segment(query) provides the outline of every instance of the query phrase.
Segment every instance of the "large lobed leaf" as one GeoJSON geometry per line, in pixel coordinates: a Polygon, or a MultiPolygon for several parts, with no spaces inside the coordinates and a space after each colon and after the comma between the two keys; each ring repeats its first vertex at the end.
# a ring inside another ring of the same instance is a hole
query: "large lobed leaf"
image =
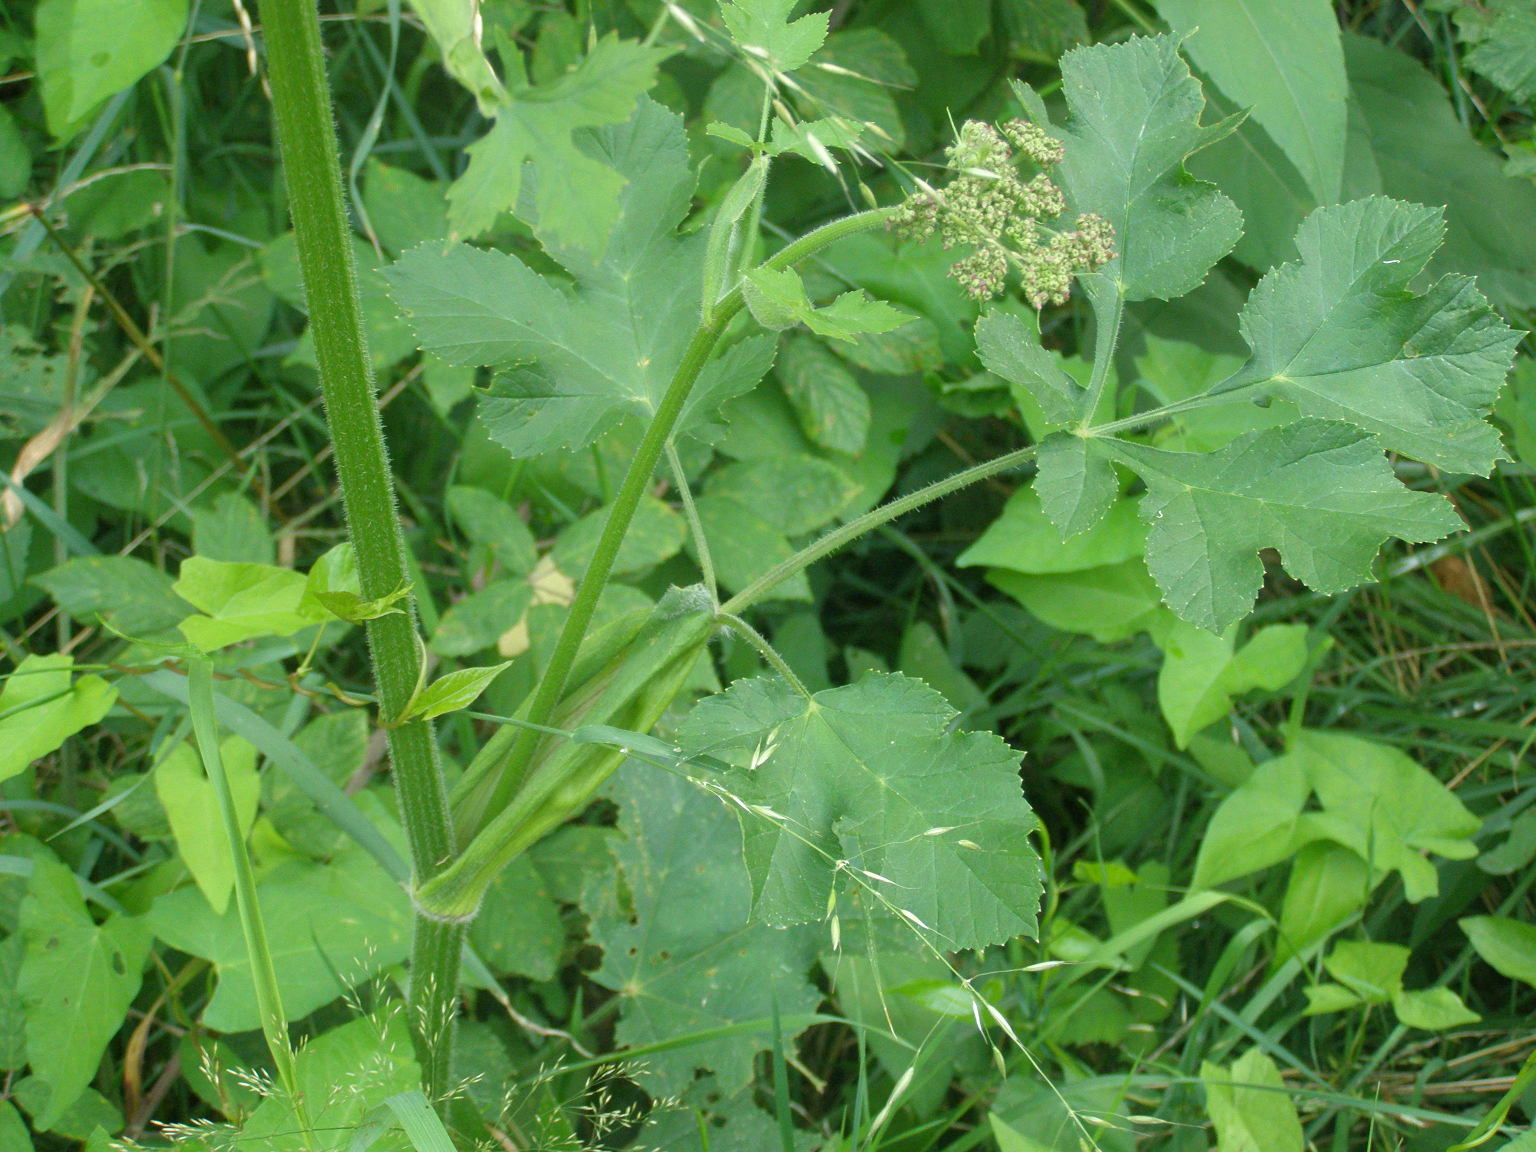
{"type": "Polygon", "coordinates": [[[1301,259],[1270,271],[1253,290],[1239,320],[1253,356],[1228,386],[1250,385],[1293,402],[1306,414],[1349,422],[1376,434],[1384,446],[1449,470],[1486,474],[1504,454],[1498,433],[1485,419],[1510,368],[1519,336],[1504,323],[1465,276],[1444,276],[1419,296],[1409,288],[1444,239],[1443,210],[1376,197],[1316,210],[1302,224],[1295,240],[1301,259]]]}
{"type": "MultiPolygon", "coordinates": [[[[535,211],[533,228],[546,247],[578,280],[574,291],[564,291],[512,255],[460,245],[444,250],[428,245],[409,251],[386,274],[424,349],[453,363],[489,366],[501,370],[479,410],[491,435],[515,456],[526,457],[555,448],[581,448],[593,442],[627,413],[650,414],[661,399],[697,323],[704,237],[677,238],[672,233],[688,210],[693,185],[680,118],[644,100],[629,123],[593,133],[589,149],[625,179],[618,220],[600,258],[546,226],[549,217],[535,211]]],[[[762,336],[738,343],[706,368],[694,392],[695,407],[716,403],[756,383],[772,363],[773,341],[762,336]]]]}
{"type": "Polygon", "coordinates": [[[619,837],[609,843],[628,894],[627,909],[614,890],[616,875],[594,876],[582,901],[605,959],[592,978],[617,992],[624,1004],[616,1038],[627,1047],[677,1040],[680,1046],[646,1056],[644,1078],[650,1090],[681,1094],[693,1080],[696,1067],[711,1068],[723,1092],[734,1093],[751,1083],[756,1055],[773,1044],[771,1028],[754,1038],[732,1035],[688,1042],[689,1036],[735,1025],[813,1011],[819,997],[807,979],[819,934],[808,928],[778,930],[750,919],[752,894],[738,829],[717,799],[682,777],[631,761],[618,773],[611,794],[620,803],[619,837]]]}
{"type": "Polygon", "coordinates": [[[1119,257],[1100,273],[1129,300],[1177,298],[1197,287],[1217,260],[1229,253],[1242,233],[1242,217],[1235,204],[1212,184],[1195,180],[1183,168],[1187,157],[1231,131],[1231,120],[1203,127],[1199,121],[1206,105],[1201,88],[1178,53],[1178,37],[1159,36],[1072,50],[1061,59],[1062,87],[1073,117],[1062,134],[1067,152],[1058,172],[1072,212],[1094,212],[1114,226],[1119,257]]]}
{"type": "Polygon", "coordinates": [[[490,229],[499,214],[518,206],[525,163],[532,161],[539,178],[535,201],[549,231],[596,252],[601,250],[628,175],[612,169],[582,149],[572,134],[582,129],[624,123],[655,81],[656,69],[668,52],[608,35],[597,42],[576,68],[551,84],[537,89],[521,84],[495,110],[495,122],[489,134],[468,148],[469,167],[449,191],[449,222],[456,236],[472,236],[490,229]]]}
{"type": "Polygon", "coordinates": [[[829,16],[824,13],[811,13],[795,19],[788,18],[797,6],[796,0],[724,0],[720,5],[721,18],[737,44],[750,56],[763,61],[775,71],[790,72],[806,64],[827,39],[829,16]]]}
{"type": "MultiPolygon", "coordinates": [[[[1302,223],[1295,242],[1301,259],[1271,270],[1254,289],[1239,318],[1251,357],[1233,376],[1179,402],[1274,400],[1264,424],[1208,453],[1171,451],[1112,437],[1055,432],[1040,444],[1037,487],[1045,513],[1065,536],[1094,526],[1119,490],[1111,462],[1131,468],[1146,482],[1147,563],[1170,607],[1187,621],[1220,634],[1249,612],[1262,581],[1261,550],[1275,548],[1290,573],[1321,592],[1336,593],[1368,580],[1375,552],[1389,536],[1412,542],[1433,541],[1461,527],[1451,505],[1436,496],[1411,491],[1398,483],[1381,450],[1397,451],[1445,469],[1486,474],[1504,454],[1498,434],[1485,419],[1510,367],[1518,338],[1464,276],[1444,276],[1417,293],[1412,286],[1442,242],[1441,211],[1378,197],[1317,209],[1302,223]]],[[[1070,383],[1022,321],[996,313],[977,326],[983,360],[1047,406],[1071,407],[1070,383]]]]}
{"type": "Polygon", "coordinates": [[[779,680],[745,680],[699,704],[679,728],[684,749],[725,759],[735,767],[719,783],[746,806],[741,819],[757,914],[776,924],[804,923],[825,917],[835,883],[851,884],[919,928],[938,946],[950,949],[980,947],[1034,931],[1042,880],[1041,864],[1029,838],[1037,823],[1019,788],[1018,755],[994,734],[950,731],[955,712],[941,695],[918,680],[885,673],[805,698],[779,680]]]}
{"type": "Polygon", "coordinates": [[[1100,449],[1137,471],[1148,485],[1141,512],[1148,523],[1147,563],[1169,606],[1181,617],[1210,631],[1223,632],[1250,611],[1264,576],[1259,551],[1275,547],[1288,571],[1319,592],[1337,593],[1371,579],[1370,563],[1387,537],[1419,542],[1437,539],[1462,525],[1451,505],[1439,496],[1407,490],[1396,479],[1376,440],[1361,430],[1335,422],[1305,418],[1285,427],[1243,435],[1218,451],[1204,454],[1166,451],[1124,441],[1105,442],[1100,449]]]}

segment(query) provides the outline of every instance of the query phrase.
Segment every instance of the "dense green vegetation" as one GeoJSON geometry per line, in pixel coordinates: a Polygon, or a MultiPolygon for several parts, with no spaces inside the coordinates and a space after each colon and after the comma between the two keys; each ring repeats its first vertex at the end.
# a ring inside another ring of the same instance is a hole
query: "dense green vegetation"
{"type": "Polygon", "coordinates": [[[1536,7],[1523,0],[399,0],[314,8],[312,0],[38,0],[0,10],[0,1148],[840,1150],[1050,1152],[1536,1149],[1536,782],[1529,763],[1536,716],[1536,373],[1522,346],[1536,306],[1536,7]]]}

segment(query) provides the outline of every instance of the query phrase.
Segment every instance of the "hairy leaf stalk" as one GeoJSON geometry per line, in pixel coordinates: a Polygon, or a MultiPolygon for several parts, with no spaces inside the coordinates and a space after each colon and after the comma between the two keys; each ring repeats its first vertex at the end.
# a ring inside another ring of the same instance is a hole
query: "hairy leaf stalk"
{"type": "MultiPolygon", "coordinates": [[[[383,597],[408,586],[407,562],[366,343],[342,188],[337,142],[324,68],[316,0],[263,0],[260,6],[278,135],[324,400],[346,514],[365,600],[383,597]]],[[[426,1092],[439,1100],[448,1087],[454,1011],[463,928],[418,916],[412,955],[411,1021],[426,1092]]],[[[430,878],[448,863],[454,848],[446,794],[430,722],[416,721],[387,728],[392,768],[417,882],[430,878]]],[[[408,594],[399,602],[400,612],[368,621],[366,631],[382,716],[387,723],[403,713],[417,687],[421,664],[414,601],[408,594]]]]}

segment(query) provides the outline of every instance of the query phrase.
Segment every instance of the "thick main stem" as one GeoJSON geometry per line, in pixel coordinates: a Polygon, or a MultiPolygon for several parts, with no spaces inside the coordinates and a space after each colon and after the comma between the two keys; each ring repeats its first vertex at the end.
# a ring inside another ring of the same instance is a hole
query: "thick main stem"
{"type": "MultiPolygon", "coordinates": [[[[322,55],[317,7],[314,0],[263,0],[260,5],[275,114],[309,316],[342,497],[365,600],[382,597],[408,586],[407,562],[369,360],[342,188],[338,149],[322,55]]],[[[426,1091],[439,1100],[448,1088],[453,1023],[463,928],[418,917],[412,956],[411,1020],[426,1091]]],[[[419,721],[387,728],[392,769],[417,882],[431,878],[449,861],[454,848],[446,793],[430,723],[419,721]]],[[[398,604],[402,611],[367,622],[366,630],[382,716],[387,721],[401,715],[416,690],[421,665],[414,600],[408,595],[398,604]]]]}

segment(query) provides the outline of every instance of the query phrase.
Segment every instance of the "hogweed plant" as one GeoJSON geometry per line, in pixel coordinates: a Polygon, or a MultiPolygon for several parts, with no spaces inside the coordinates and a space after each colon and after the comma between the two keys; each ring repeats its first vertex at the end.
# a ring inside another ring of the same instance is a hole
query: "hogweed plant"
{"type": "MultiPolygon", "coordinates": [[[[465,934],[499,877],[606,788],[619,798],[626,900],[588,909],[605,958],[595,979],[640,997],[670,949],[702,948],[704,908],[751,906],[723,1036],[676,1056],[665,1041],[693,1024],[666,1012],[622,1014],[619,1042],[658,1049],[649,1073],[659,1095],[686,1093],[696,1066],[711,1066],[723,1092],[743,1090],[762,1044],[745,1022],[783,1017],[785,1043],[807,1024],[817,999],[804,978],[822,924],[876,934],[896,924],[937,956],[1034,937],[1044,876],[1017,752],[992,733],[958,731],[955,709],[922,680],[885,672],[813,693],[748,621],[755,607],[822,557],[906,513],[991,476],[1032,467],[1039,504],[1064,541],[1095,530],[1112,509],[1134,502],[1146,526],[1145,562],[1168,608],[1187,625],[1223,635],[1252,609],[1271,548],[1291,574],[1323,594],[1363,583],[1384,540],[1434,541],[1461,526],[1448,501],[1400,482],[1387,453],[1450,471],[1487,474],[1501,453],[1487,417],[1518,340],[1464,276],[1424,277],[1444,232],[1440,211],[1378,197],[1316,209],[1296,233],[1297,258],[1260,279],[1237,318],[1250,355],[1229,377],[1160,405],[1110,385],[1127,304],[1189,294],[1241,238],[1242,215],[1221,190],[1188,174],[1185,160],[1237,126],[1203,123],[1204,98],[1171,36],[1073,50],[1062,59],[1063,122],[1025,85],[1014,88],[1023,115],[960,127],[944,180],[917,183],[902,202],[832,220],[759,259],[758,208],[773,165],[790,152],[824,163],[859,140],[859,126],[834,118],[796,123],[775,97],[826,36],[825,15],[787,19],[788,3],[724,4],[725,26],[766,83],[762,131],[717,130],[744,150],[740,176],[703,227],[686,228],[696,186],[681,118],[645,96],[662,52],[607,37],[582,65],[618,76],[603,102],[520,101],[447,6],[420,6],[454,73],[494,122],[450,192],[452,229],[473,238],[511,209],[561,271],[545,274],[513,252],[434,240],[407,251],[385,272],[391,294],[428,357],[489,372],[477,409],[487,435],[516,460],[583,451],[619,430],[634,444],[532,690],[449,787],[432,720],[465,709],[506,666],[461,669],[429,683],[369,363],[314,6],[304,0],[263,0],[261,13],[298,255],[351,541],[293,589],[283,635],[329,615],[365,625],[406,841],[416,925],[409,966],[413,1066],[434,1102],[449,1099],[462,961],[484,974],[465,934]],[[684,457],[709,436],[722,406],[754,389],[773,365],[780,333],[801,327],[842,342],[899,330],[911,316],[856,289],[823,299],[800,269],[856,234],[889,230],[963,249],[951,274],[971,298],[1023,297],[985,310],[974,330],[980,362],[1010,387],[1032,435],[1028,444],[849,518],[759,572],[717,572],[684,457]],[[599,611],[664,459],[693,534],[703,582],[631,611],[599,611]],[[1078,283],[1094,319],[1091,368],[1081,380],[1042,339],[1037,311],[1063,302],[1078,283]],[[761,649],[771,672],[690,701],[715,636],[728,627],[761,649]],[[668,891],[655,853],[663,843],[698,860],[668,891]],[[739,880],[710,863],[744,860],[739,880]]],[[[228,600],[198,587],[196,565],[177,589],[202,612],[182,632],[204,653],[263,633],[229,623],[228,600]]],[[[976,993],[977,1020],[1012,1035],[1004,1014],[976,993]]],[[[321,1057],[302,1052],[284,1080],[302,1085],[321,1057]]],[[[723,995],[721,975],[687,993],[708,1007],[723,995]]]]}
{"type": "Polygon", "coordinates": [[[965,122],[947,156],[954,177],[942,192],[924,186],[896,210],[889,223],[903,235],[921,242],[939,231],[945,247],[970,246],[973,252],[955,263],[951,271],[966,293],[977,300],[990,300],[1005,292],[1011,271],[1017,272],[1020,291],[1035,309],[1066,303],[1074,275],[1101,268],[1115,257],[1113,227],[1094,213],[1079,214],[1074,230],[1044,233],[1049,221],[1065,212],[1066,200],[1048,172],[1064,158],[1064,146],[1036,124],[1016,117],[998,128],[978,121],[965,122]],[[1018,163],[1014,149],[1042,170],[1025,182],[1015,170],[1018,163]]]}

